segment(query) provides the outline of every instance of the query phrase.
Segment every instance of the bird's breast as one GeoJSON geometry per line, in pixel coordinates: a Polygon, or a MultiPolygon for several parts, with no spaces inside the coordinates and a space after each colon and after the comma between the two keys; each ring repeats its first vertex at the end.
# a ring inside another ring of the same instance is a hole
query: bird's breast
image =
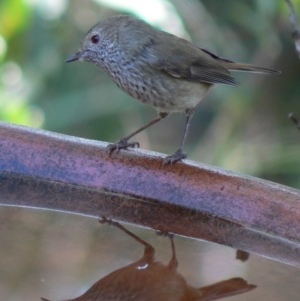
{"type": "Polygon", "coordinates": [[[130,64],[120,65],[115,66],[114,68],[108,68],[107,71],[110,76],[120,89],[141,102],[155,108],[161,112],[177,112],[184,111],[189,108],[194,108],[203,98],[207,93],[211,85],[204,83],[193,82],[180,78],[176,78],[160,70],[153,68],[146,64],[142,66],[140,65],[130,64]]]}

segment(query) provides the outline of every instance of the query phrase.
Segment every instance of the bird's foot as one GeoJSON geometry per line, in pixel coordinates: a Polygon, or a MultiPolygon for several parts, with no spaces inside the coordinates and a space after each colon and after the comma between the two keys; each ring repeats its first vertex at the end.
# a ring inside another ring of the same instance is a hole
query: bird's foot
{"type": "Polygon", "coordinates": [[[164,159],[163,164],[164,165],[172,164],[182,160],[183,158],[184,160],[187,156],[187,154],[185,153],[180,149],[178,150],[172,155],[168,156],[164,159]]]}
{"type": "Polygon", "coordinates": [[[111,220],[106,218],[105,216],[102,216],[98,218],[99,223],[102,224],[107,224],[105,223],[110,224],[111,222],[111,220]]]}
{"type": "Polygon", "coordinates": [[[156,235],[166,237],[173,238],[174,236],[174,234],[164,230],[159,229],[157,230],[156,231],[156,235]]]}
{"type": "Polygon", "coordinates": [[[105,216],[100,216],[98,220],[100,224],[109,224],[107,225],[118,227],[119,225],[119,223],[111,219],[106,218],[105,216]]]}
{"type": "Polygon", "coordinates": [[[122,139],[121,139],[115,143],[111,144],[110,143],[107,147],[109,154],[112,154],[115,150],[117,153],[122,149],[123,149],[127,150],[129,147],[134,148],[136,147],[139,148],[139,143],[137,142],[128,142],[128,139],[124,138],[122,139]]]}

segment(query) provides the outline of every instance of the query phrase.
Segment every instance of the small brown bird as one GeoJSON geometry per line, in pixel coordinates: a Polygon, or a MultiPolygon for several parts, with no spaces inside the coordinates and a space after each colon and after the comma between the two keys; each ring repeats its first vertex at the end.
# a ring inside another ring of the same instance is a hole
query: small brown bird
{"type": "Polygon", "coordinates": [[[110,152],[140,145],[136,142],[127,142],[131,137],[166,117],[172,112],[183,112],[187,115],[185,130],[180,148],[172,155],[164,158],[164,164],[172,163],[187,157],[183,150],[191,119],[197,105],[204,97],[212,86],[217,83],[232,85],[238,85],[228,70],[274,74],[280,72],[243,63],[237,63],[220,57],[205,49],[198,47],[186,40],[165,32],[157,30],[141,20],[125,15],[119,15],[108,18],[91,28],[82,41],[79,52],[69,57],[66,62],[78,60],[91,62],[106,71],[119,88],[134,98],[155,108],[158,112],[158,117],[115,143],[108,146],[110,152]]]}
{"type": "MultiPolygon", "coordinates": [[[[138,301],[206,301],[215,300],[247,292],[255,288],[255,285],[249,285],[246,281],[241,278],[233,278],[200,288],[194,288],[188,285],[184,279],[177,271],[178,262],[176,257],[174,241],[172,235],[168,234],[171,241],[172,253],[172,258],[167,266],[154,260],[155,249],[149,244],[116,222],[103,217],[99,221],[102,223],[107,223],[118,228],[134,239],[145,247],[143,257],[139,260],[129,265],[119,269],[113,272],[101,279],[93,285],[81,296],[71,300],[65,301],[119,301],[123,300],[138,301]]],[[[40,298],[44,301],[50,301],[46,299],[40,298]]]]}

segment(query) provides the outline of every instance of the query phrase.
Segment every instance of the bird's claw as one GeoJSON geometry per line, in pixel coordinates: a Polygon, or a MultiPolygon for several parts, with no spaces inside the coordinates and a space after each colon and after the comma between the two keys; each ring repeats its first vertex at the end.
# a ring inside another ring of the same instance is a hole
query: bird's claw
{"type": "Polygon", "coordinates": [[[158,229],[157,231],[156,229],[156,234],[159,236],[170,237],[168,238],[173,238],[174,234],[167,231],[162,230],[158,229]]]}
{"type": "Polygon", "coordinates": [[[101,216],[101,218],[100,216],[98,220],[100,224],[104,224],[108,223],[109,225],[110,222],[111,221],[104,216],[101,216]]]}
{"type": "Polygon", "coordinates": [[[187,154],[181,151],[183,150],[180,149],[178,150],[172,155],[168,156],[164,159],[163,164],[164,165],[172,164],[182,160],[183,159],[187,158],[187,154]]]}
{"type": "Polygon", "coordinates": [[[129,147],[134,148],[139,148],[139,146],[140,146],[138,142],[128,142],[128,139],[122,139],[114,143],[107,146],[109,154],[112,154],[115,150],[118,154],[119,151],[123,149],[127,150],[129,147]]]}
{"type": "Polygon", "coordinates": [[[98,220],[100,224],[108,224],[110,226],[116,226],[116,227],[118,226],[118,222],[115,221],[111,219],[104,217],[106,216],[100,216],[98,220]]]}

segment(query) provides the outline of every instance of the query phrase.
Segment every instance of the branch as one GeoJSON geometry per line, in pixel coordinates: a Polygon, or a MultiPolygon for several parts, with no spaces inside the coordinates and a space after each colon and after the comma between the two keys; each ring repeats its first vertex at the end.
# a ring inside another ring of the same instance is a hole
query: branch
{"type": "Polygon", "coordinates": [[[266,181],[226,171],[187,160],[172,166],[162,166],[162,155],[142,150],[122,151],[109,157],[106,149],[107,143],[92,141],[0,122],[0,204],[4,205],[41,208],[53,210],[58,210],[98,217],[103,215],[114,219],[157,229],[164,229],[177,234],[215,242],[291,264],[300,266],[300,191],[266,181]]]}
{"type": "Polygon", "coordinates": [[[292,112],[288,114],[288,116],[296,126],[299,130],[300,128],[300,121],[296,115],[292,112]]]}
{"type": "Polygon", "coordinates": [[[290,19],[292,26],[292,33],[291,35],[294,41],[296,50],[298,54],[298,55],[300,59],[300,32],[297,26],[297,20],[295,11],[291,0],[286,0],[287,3],[289,7],[290,13],[290,19]]]}

